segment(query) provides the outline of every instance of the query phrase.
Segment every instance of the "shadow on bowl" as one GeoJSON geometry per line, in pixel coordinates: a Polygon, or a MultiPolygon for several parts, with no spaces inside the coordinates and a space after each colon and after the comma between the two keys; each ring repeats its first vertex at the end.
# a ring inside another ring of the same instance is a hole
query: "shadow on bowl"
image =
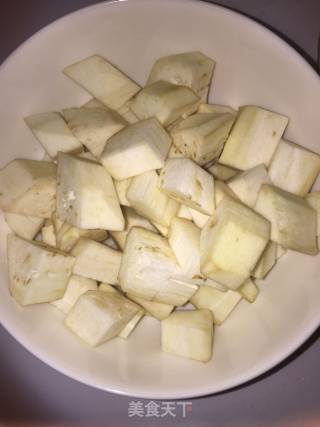
{"type": "MultiPolygon", "coordinates": [[[[307,351],[320,337],[320,326],[312,335],[311,335],[307,341],[293,353],[277,365],[271,369],[257,377],[240,385],[227,390],[223,391],[219,393],[215,393],[214,395],[218,396],[242,389],[255,384],[275,374],[280,371],[287,366],[301,355],[307,351]]],[[[199,397],[195,399],[202,398],[199,397]]]]}
{"type": "Polygon", "coordinates": [[[212,3],[230,10],[245,16],[250,19],[255,21],[261,25],[265,27],[275,34],[281,38],[301,55],[312,67],[316,72],[320,74],[320,34],[319,32],[318,49],[318,61],[316,61],[295,42],[282,32],[278,29],[269,24],[253,15],[250,14],[238,8],[227,5],[224,2],[223,4],[218,1],[206,0],[201,0],[204,2],[213,4],[212,3]]]}

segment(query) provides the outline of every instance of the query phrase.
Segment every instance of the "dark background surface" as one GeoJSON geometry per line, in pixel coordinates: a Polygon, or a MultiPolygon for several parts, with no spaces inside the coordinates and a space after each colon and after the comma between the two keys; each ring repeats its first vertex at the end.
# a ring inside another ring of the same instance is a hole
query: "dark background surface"
{"type": "MultiPolygon", "coordinates": [[[[148,425],[158,426],[167,425],[230,427],[309,427],[320,426],[320,334],[319,329],[308,342],[286,361],[272,371],[260,378],[240,388],[221,394],[193,400],[192,412],[185,418],[180,417],[148,418],[128,417],[128,405],[131,400],[139,400],[114,395],[88,387],[66,377],[48,367],[29,353],[8,334],[4,329],[0,327],[0,426],[2,421],[20,422],[24,425],[30,422],[42,423],[105,426],[148,425]]],[[[215,2],[238,10],[266,24],[285,38],[299,50],[312,65],[316,68],[317,46],[320,28],[320,0],[221,0],[215,2]]],[[[4,60],[18,45],[42,27],[67,13],[97,2],[93,0],[10,0],[0,4],[0,63],[4,60]]]]}

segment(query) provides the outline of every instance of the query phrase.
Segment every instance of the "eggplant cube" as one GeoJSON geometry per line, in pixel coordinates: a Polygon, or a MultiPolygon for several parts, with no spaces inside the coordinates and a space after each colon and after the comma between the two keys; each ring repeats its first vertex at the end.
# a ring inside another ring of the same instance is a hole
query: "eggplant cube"
{"type": "Polygon", "coordinates": [[[177,276],[181,276],[181,271],[167,240],[151,231],[137,227],[133,227],[130,231],[128,236],[123,254],[119,275],[119,282],[123,291],[124,292],[149,300],[177,306],[185,304],[197,289],[196,285],[181,283],[175,283],[173,278],[177,276]]]}
{"type": "Polygon", "coordinates": [[[131,109],[131,104],[132,106],[133,99],[130,99],[121,107],[117,109],[117,111],[126,121],[127,122],[131,124],[138,122],[139,120],[136,115],[135,115],[131,109]]]}
{"type": "Polygon", "coordinates": [[[48,302],[61,298],[64,293],[72,272],[73,265],[75,261],[74,257],[54,249],[38,242],[33,242],[22,239],[10,233],[7,240],[7,250],[9,274],[9,285],[11,294],[18,303],[23,306],[32,304],[48,302]]]}
{"type": "Polygon", "coordinates": [[[196,275],[200,275],[200,229],[191,221],[179,218],[174,218],[171,224],[169,235],[169,243],[176,257],[184,275],[191,278],[196,275]]]}
{"type": "Polygon", "coordinates": [[[62,298],[58,300],[52,302],[51,304],[63,312],[63,313],[68,314],[77,301],[81,295],[90,290],[98,290],[97,281],[76,275],[72,275],[70,279],[64,294],[62,298]]]}
{"type": "Polygon", "coordinates": [[[144,309],[140,308],[136,315],[135,316],[129,320],[129,321],[125,326],[119,333],[118,335],[120,338],[127,339],[131,334],[143,317],[144,317],[145,313],[144,309]]]}
{"type": "Polygon", "coordinates": [[[248,279],[238,290],[238,291],[248,302],[252,303],[255,301],[259,294],[259,289],[253,281],[254,280],[248,279]]]}
{"type": "Polygon", "coordinates": [[[181,117],[189,115],[196,111],[200,102],[200,98],[189,88],[185,86],[178,86],[174,84],[160,80],[149,85],[142,89],[137,95],[133,101],[131,109],[140,120],[146,119],[152,117],[156,117],[162,125],[166,127],[181,117]]]}
{"type": "Polygon", "coordinates": [[[201,232],[200,244],[201,256],[201,273],[232,289],[237,289],[245,280],[249,278],[265,248],[270,238],[270,223],[264,218],[245,206],[227,197],[219,203],[216,213],[216,219],[207,223],[201,232]]]}
{"type": "Polygon", "coordinates": [[[97,346],[117,336],[126,325],[140,310],[139,306],[118,293],[113,293],[97,290],[87,291],[87,292],[80,296],[76,303],[71,310],[65,320],[65,324],[69,328],[84,341],[91,346],[97,346]]]}
{"type": "Polygon", "coordinates": [[[212,358],[213,335],[213,317],[211,311],[207,310],[186,310],[184,311],[177,311],[172,314],[161,322],[161,346],[163,351],[202,362],[207,362],[212,358]]]}
{"type": "Polygon", "coordinates": [[[161,190],[179,202],[203,213],[207,215],[212,215],[215,209],[214,196],[214,180],[212,176],[198,165],[189,159],[168,159],[160,175],[160,186],[161,190]]]}
{"type": "Polygon", "coordinates": [[[207,171],[211,173],[217,180],[226,181],[238,174],[238,170],[235,169],[224,165],[222,165],[216,162],[212,165],[208,167],[205,167],[207,171]]]}
{"type": "Polygon", "coordinates": [[[71,252],[76,258],[73,270],[74,274],[93,279],[93,280],[105,282],[112,284],[118,283],[118,276],[121,260],[121,252],[115,250],[101,243],[82,237],[74,247],[71,252]]]}
{"type": "Polygon", "coordinates": [[[145,309],[147,313],[153,317],[157,318],[158,320],[162,320],[168,317],[175,307],[172,305],[161,303],[155,301],[151,301],[128,294],[127,297],[138,304],[145,309]]]}
{"type": "Polygon", "coordinates": [[[200,165],[203,165],[219,157],[234,121],[234,115],[230,114],[199,114],[201,113],[190,116],[183,120],[170,132],[173,139],[173,143],[184,156],[193,160],[200,165]]]}
{"type": "Polygon", "coordinates": [[[59,233],[58,232],[64,224],[64,222],[58,218],[58,217],[55,211],[52,215],[51,219],[54,226],[54,227],[55,234],[59,233]]]}
{"type": "Polygon", "coordinates": [[[306,200],[309,205],[317,212],[317,236],[320,236],[320,191],[310,192],[306,197],[306,200]]]}
{"type": "Polygon", "coordinates": [[[62,250],[66,252],[70,252],[74,247],[81,237],[83,237],[100,242],[106,240],[108,237],[108,232],[105,230],[97,229],[93,229],[87,230],[78,228],[65,223],[57,233],[56,235],[57,247],[62,250]]]}
{"type": "Polygon", "coordinates": [[[115,187],[118,197],[120,205],[125,206],[130,206],[130,203],[128,199],[127,198],[127,192],[129,187],[131,183],[131,178],[127,178],[129,179],[119,180],[121,181],[114,180],[114,183],[115,187]]]}
{"type": "Polygon", "coordinates": [[[127,192],[127,197],[131,205],[138,213],[151,221],[166,227],[170,226],[171,221],[177,213],[179,209],[179,205],[178,202],[172,199],[166,194],[159,189],[159,177],[155,171],[150,171],[133,178],[127,192]]]}
{"type": "Polygon", "coordinates": [[[309,191],[317,177],[320,171],[320,156],[295,143],[282,139],[279,144],[271,162],[269,169],[269,174],[273,184],[282,189],[300,196],[305,196],[309,191]]]}
{"type": "MultiPolygon", "coordinates": [[[[133,331],[137,325],[143,317],[145,313],[144,309],[140,307],[138,312],[137,313],[125,326],[119,333],[118,336],[121,338],[126,339],[133,331]]],[[[99,290],[102,291],[120,295],[122,295],[115,287],[110,285],[106,283],[101,283],[99,286],[99,290]]]]}
{"type": "Polygon", "coordinates": [[[221,201],[227,198],[240,202],[239,198],[238,197],[225,182],[217,180],[215,180],[215,202],[216,208],[221,202],[221,201]]]}
{"type": "Polygon", "coordinates": [[[219,162],[226,165],[242,170],[248,169],[263,163],[268,168],[275,151],[288,123],[288,118],[276,113],[254,106],[246,106],[240,108],[238,116],[223,150],[219,162]]]}
{"type": "Polygon", "coordinates": [[[198,113],[208,113],[223,114],[227,113],[232,114],[235,116],[237,114],[237,110],[229,106],[217,104],[211,104],[201,103],[198,109],[198,113]]]}
{"type": "Polygon", "coordinates": [[[180,218],[189,220],[193,220],[192,216],[190,212],[190,210],[187,206],[183,205],[181,205],[177,214],[177,217],[180,218]]]}
{"type": "Polygon", "coordinates": [[[263,279],[273,267],[276,263],[277,257],[277,243],[270,241],[266,247],[254,270],[252,274],[253,277],[259,279],[263,279]]]}
{"type": "Polygon", "coordinates": [[[29,216],[34,216],[42,218],[50,218],[55,208],[56,186],[56,164],[45,161],[16,159],[12,161],[0,170],[0,208],[6,212],[29,216]]]}
{"type": "Polygon", "coordinates": [[[101,107],[107,108],[104,104],[97,99],[95,98],[91,98],[91,99],[82,105],[81,108],[83,107],[84,108],[103,108],[101,107]]]}
{"type": "Polygon", "coordinates": [[[239,303],[243,297],[237,292],[229,289],[223,290],[218,289],[210,286],[205,285],[201,285],[198,290],[191,299],[191,303],[198,309],[207,309],[211,311],[213,315],[213,321],[215,325],[220,325],[224,322],[239,303]]]}
{"type": "Polygon", "coordinates": [[[106,144],[110,137],[125,127],[127,123],[118,113],[110,109],[104,107],[90,108],[81,107],[83,108],[75,108],[64,110],[64,115],[70,129],[73,134],[93,155],[96,159],[100,157],[106,144]]]}
{"type": "Polygon", "coordinates": [[[79,141],[72,133],[61,115],[56,112],[51,112],[47,113],[43,113],[30,116],[25,118],[25,121],[37,139],[41,144],[51,159],[56,159],[59,151],[70,153],[77,153],[83,150],[82,144],[79,141]]]}
{"type": "Polygon", "coordinates": [[[202,229],[211,217],[196,210],[191,208],[189,208],[189,210],[191,217],[192,221],[196,224],[196,226],[202,229]]]}
{"type": "Polygon", "coordinates": [[[281,246],[282,245],[277,244],[276,251],[276,261],[282,257],[287,251],[286,249],[281,246]]]}
{"type": "Polygon", "coordinates": [[[157,81],[162,80],[178,85],[183,85],[191,88],[204,101],[206,101],[215,65],[215,61],[198,51],[194,51],[192,52],[186,52],[167,56],[159,58],[154,64],[152,68],[148,79],[147,84],[151,84],[157,81]]]}
{"type": "Polygon", "coordinates": [[[258,194],[262,185],[267,183],[271,183],[268,173],[264,165],[259,165],[249,169],[241,172],[229,180],[227,184],[240,200],[242,202],[252,208],[254,207],[258,194]]]}
{"type": "Polygon", "coordinates": [[[289,249],[308,254],[314,255],[318,252],[316,239],[317,225],[317,217],[316,213],[302,197],[294,195],[286,191],[280,189],[272,185],[264,184],[261,189],[254,209],[271,222],[271,240],[279,244],[286,249],[289,249]]]}
{"type": "Polygon", "coordinates": [[[124,207],[124,213],[126,224],[124,231],[113,231],[110,233],[112,237],[115,241],[121,250],[124,250],[127,237],[129,232],[132,227],[140,227],[156,232],[156,228],[152,225],[150,221],[136,213],[132,208],[124,207]]]}
{"type": "Polygon", "coordinates": [[[58,179],[57,202],[57,213],[60,219],[79,228],[88,229],[122,230],[124,227],[124,220],[112,179],[106,170],[99,164],[83,159],[63,153],[59,153],[58,160],[58,179]]]}
{"type": "Polygon", "coordinates": [[[166,158],[171,144],[169,135],[155,118],[150,118],[128,126],[113,136],[109,139],[101,156],[101,162],[114,179],[121,180],[135,176],[151,170],[155,170],[163,167],[166,158]]]}
{"type": "Polygon", "coordinates": [[[41,230],[42,242],[49,246],[56,247],[56,235],[54,230],[54,226],[50,220],[46,220],[50,222],[49,223],[44,225],[41,230]]]}
{"type": "Polygon", "coordinates": [[[38,233],[41,229],[44,223],[45,219],[31,216],[27,216],[11,213],[5,213],[4,217],[11,230],[18,235],[18,236],[27,240],[32,240],[38,233]]]}
{"type": "Polygon", "coordinates": [[[123,73],[101,56],[97,55],[93,55],[66,67],[63,72],[106,106],[112,109],[117,109],[121,107],[140,90],[140,87],[123,73]]]}

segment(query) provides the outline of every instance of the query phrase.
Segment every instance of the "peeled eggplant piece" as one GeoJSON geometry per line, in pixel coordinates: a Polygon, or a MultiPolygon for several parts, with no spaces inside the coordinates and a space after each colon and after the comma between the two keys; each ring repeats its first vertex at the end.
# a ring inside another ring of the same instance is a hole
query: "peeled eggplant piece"
{"type": "Polygon", "coordinates": [[[0,170],[0,208],[6,212],[29,216],[33,216],[41,218],[50,218],[55,208],[56,186],[56,165],[50,162],[44,161],[21,159],[17,159],[12,161],[0,170]]]}
{"type": "Polygon", "coordinates": [[[302,197],[294,195],[286,191],[280,189],[272,185],[264,184],[261,189],[254,209],[271,222],[271,240],[279,244],[284,248],[293,250],[311,255],[315,255],[318,251],[316,238],[317,226],[317,214],[302,197]]]}
{"type": "Polygon", "coordinates": [[[226,196],[219,204],[216,213],[216,218],[208,222],[202,230],[200,240],[201,262],[201,273],[234,290],[243,284],[243,282],[249,278],[266,246],[270,238],[270,223],[264,218],[245,206],[226,196]]]}
{"type": "Polygon", "coordinates": [[[59,151],[69,153],[78,153],[83,151],[83,147],[78,138],[73,135],[60,113],[54,112],[49,112],[47,113],[42,113],[29,116],[24,119],[26,123],[34,135],[41,144],[51,159],[56,160],[59,151]]]}
{"type": "Polygon", "coordinates": [[[198,309],[207,309],[211,311],[213,315],[213,321],[215,325],[220,325],[224,322],[239,303],[243,297],[238,292],[228,289],[224,290],[220,290],[206,285],[202,285],[194,295],[191,299],[191,303],[198,309]]]}
{"type": "Polygon", "coordinates": [[[108,141],[101,155],[101,161],[103,165],[113,178],[117,180],[127,179],[151,170],[162,168],[171,144],[171,140],[169,136],[156,118],[150,118],[128,126],[111,137],[108,141]]]}
{"type": "Polygon", "coordinates": [[[241,172],[236,175],[226,182],[228,186],[240,200],[242,202],[248,206],[253,208],[256,202],[260,189],[263,184],[271,184],[271,181],[269,177],[268,172],[264,165],[259,165],[249,169],[241,172]]]}
{"type": "Polygon", "coordinates": [[[174,122],[181,117],[185,117],[195,112],[199,106],[200,98],[189,88],[185,86],[178,86],[174,84],[160,80],[153,83],[147,86],[140,91],[134,99],[131,106],[131,110],[140,120],[147,119],[151,117],[156,117],[162,125],[166,127],[174,122]]]}
{"type": "Polygon", "coordinates": [[[192,220],[195,224],[197,226],[201,229],[202,229],[211,217],[196,210],[191,208],[189,208],[189,210],[192,220]]]}
{"type": "Polygon", "coordinates": [[[140,87],[112,64],[102,57],[98,55],[93,55],[66,67],[62,72],[73,80],[101,102],[108,107],[112,109],[117,109],[121,107],[139,91],[140,87]]]}
{"type": "Polygon", "coordinates": [[[263,279],[275,265],[277,260],[277,243],[270,241],[266,247],[254,270],[252,274],[253,277],[259,279],[263,279]]]}
{"type": "Polygon", "coordinates": [[[147,83],[148,85],[160,80],[164,80],[177,85],[183,85],[191,88],[197,95],[201,97],[204,102],[207,98],[209,89],[215,65],[215,61],[197,50],[192,52],[186,52],[167,56],[159,58],[154,64],[151,70],[147,83]]]}
{"type": "Polygon", "coordinates": [[[252,279],[248,279],[238,290],[238,291],[249,303],[253,303],[255,301],[259,294],[259,289],[252,279]]]}
{"type": "Polygon", "coordinates": [[[189,159],[168,159],[165,164],[164,168],[161,170],[160,179],[160,186],[161,190],[179,202],[206,215],[212,215],[215,209],[214,196],[214,180],[212,176],[198,165],[189,159]]]}
{"type": "Polygon", "coordinates": [[[181,205],[177,214],[178,219],[179,218],[188,219],[186,220],[191,220],[193,219],[191,215],[190,210],[187,206],[183,205],[181,205]]]}
{"type": "Polygon", "coordinates": [[[105,107],[87,108],[84,107],[80,108],[72,108],[63,111],[68,125],[73,135],[92,153],[95,158],[99,158],[101,155],[108,140],[116,133],[125,127],[128,123],[116,112],[105,107]]]}
{"type": "Polygon", "coordinates": [[[176,215],[179,209],[179,205],[178,202],[172,199],[166,194],[160,190],[159,186],[160,182],[160,178],[155,171],[150,171],[133,178],[127,191],[127,198],[134,209],[137,213],[151,221],[166,227],[170,225],[171,221],[176,215]]]}
{"type": "Polygon", "coordinates": [[[111,293],[98,290],[93,290],[82,294],[65,319],[65,325],[75,333],[79,337],[88,344],[93,347],[101,344],[117,336],[134,316],[139,312],[140,308],[139,306],[118,293],[111,293]]]}
{"type": "Polygon", "coordinates": [[[288,123],[288,118],[277,113],[271,112],[260,107],[252,106],[245,106],[240,108],[237,118],[225,145],[219,160],[219,163],[242,170],[248,169],[263,163],[267,167],[268,167],[288,123]]]}
{"type": "Polygon", "coordinates": [[[238,197],[226,183],[218,180],[215,180],[215,205],[217,206],[226,198],[240,202],[239,198],[238,197]]]}
{"type": "Polygon", "coordinates": [[[218,180],[222,181],[226,181],[235,176],[239,171],[233,168],[223,165],[222,165],[217,162],[210,166],[205,166],[205,169],[209,172],[218,180]]]}
{"type": "MultiPolygon", "coordinates": [[[[132,317],[124,327],[118,334],[119,338],[127,339],[136,327],[145,314],[145,310],[141,307],[140,307],[138,312],[132,317]]],[[[110,292],[114,294],[123,295],[116,288],[106,283],[101,283],[99,286],[99,290],[102,291],[106,292],[110,292]]],[[[134,301],[133,299],[130,300],[134,301]]]]}
{"type": "Polygon", "coordinates": [[[169,227],[167,227],[154,221],[152,223],[156,229],[161,235],[167,238],[169,234],[169,227]]]}
{"type": "Polygon", "coordinates": [[[103,166],[93,162],[63,153],[59,153],[58,160],[58,178],[57,201],[57,214],[60,219],[79,228],[88,229],[124,230],[124,220],[117,195],[114,187],[113,180],[103,166]]]}
{"type": "Polygon", "coordinates": [[[127,297],[141,306],[145,309],[148,314],[157,319],[160,320],[167,318],[174,309],[174,306],[172,305],[161,303],[155,301],[151,301],[138,297],[135,296],[131,294],[127,294],[127,297]]]}
{"type": "Polygon", "coordinates": [[[125,207],[123,211],[126,225],[124,231],[115,231],[109,232],[121,250],[124,250],[127,237],[129,232],[132,227],[141,227],[152,231],[156,231],[156,228],[148,220],[137,213],[131,208],[125,207]]]}
{"type": "Polygon", "coordinates": [[[11,213],[5,213],[4,216],[7,223],[12,231],[20,237],[28,240],[32,240],[38,233],[41,229],[46,219],[30,216],[28,216],[11,213]]]}
{"type": "Polygon", "coordinates": [[[122,330],[118,333],[118,336],[123,339],[127,339],[131,334],[143,317],[144,317],[145,313],[144,309],[140,308],[138,312],[135,314],[133,318],[129,320],[122,330]]]}
{"type": "Polygon", "coordinates": [[[207,362],[212,358],[213,335],[213,317],[211,311],[207,310],[186,310],[184,311],[177,311],[172,314],[161,322],[161,347],[163,351],[179,356],[185,357],[202,362],[207,362]]]}
{"type": "Polygon", "coordinates": [[[276,253],[276,260],[277,260],[283,256],[283,255],[288,251],[281,246],[282,245],[277,244],[276,253]]]}
{"type": "Polygon", "coordinates": [[[122,256],[121,252],[115,250],[105,245],[86,238],[81,238],[72,250],[71,253],[76,258],[73,270],[73,273],[85,277],[98,281],[106,282],[112,284],[118,283],[118,275],[122,256]]]}
{"type": "Polygon", "coordinates": [[[173,143],[184,156],[193,160],[200,165],[203,165],[219,157],[234,121],[234,115],[226,113],[227,114],[202,114],[198,113],[186,118],[179,123],[171,132],[173,143]]]}
{"type": "Polygon", "coordinates": [[[317,236],[320,236],[320,191],[317,191],[307,194],[306,199],[307,203],[317,212],[317,236]]]}
{"type": "Polygon", "coordinates": [[[75,260],[73,256],[64,253],[39,242],[29,241],[20,238],[10,233],[7,239],[7,251],[9,275],[9,286],[11,294],[18,303],[22,306],[53,301],[62,297],[64,293],[70,277],[75,260]]]}
{"type": "Polygon", "coordinates": [[[269,167],[269,175],[274,185],[282,189],[300,196],[305,196],[309,192],[320,171],[320,155],[310,151],[299,145],[283,139],[280,142],[269,167]]]}
{"type": "Polygon", "coordinates": [[[65,223],[56,234],[56,244],[58,248],[66,252],[70,252],[82,237],[97,241],[97,242],[101,242],[105,241],[108,237],[108,233],[106,230],[98,229],[81,229],[70,225],[70,224],[65,223]]]}
{"type": "Polygon", "coordinates": [[[196,275],[200,275],[200,229],[189,220],[178,218],[174,218],[171,223],[171,225],[168,239],[171,247],[176,257],[184,275],[191,278],[196,275]]]}
{"type": "Polygon", "coordinates": [[[123,292],[148,300],[178,306],[185,304],[198,288],[195,284],[176,283],[171,279],[181,275],[181,270],[177,262],[173,252],[166,239],[151,231],[137,227],[133,227],[129,232],[123,254],[119,275],[119,282],[123,292]]]}
{"type": "Polygon", "coordinates": [[[127,198],[127,192],[129,187],[131,183],[131,178],[127,178],[129,179],[119,180],[121,181],[114,180],[114,184],[119,201],[120,205],[125,206],[130,206],[130,203],[128,199],[127,198]]]}
{"type": "Polygon", "coordinates": [[[90,290],[98,290],[97,281],[80,276],[76,275],[72,275],[69,281],[64,294],[62,298],[50,303],[57,308],[65,314],[68,314],[79,298],[80,296],[90,290]]]}
{"type": "Polygon", "coordinates": [[[198,109],[198,113],[208,113],[223,114],[227,113],[235,115],[237,114],[237,110],[229,106],[217,104],[209,104],[203,103],[201,104],[200,104],[198,109]]]}
{"type": "Polygon", "coordinates": [[[134,99],[129,99],[124,105],[117,109],[117,111],[128,123],[132,124],[138,122],[139,120],[136,115],[132,112],[131,107],[133,100],[134,99]]]}
{"type": "Polygon", "coordinates": [[[49,246],[56,247],[56,235],[54,230],[54,226],[51,220],[47,220],[48,222],[47,221],[43,227],[42,226],[41,232],[42,240],[45,244],[49,246]]]}

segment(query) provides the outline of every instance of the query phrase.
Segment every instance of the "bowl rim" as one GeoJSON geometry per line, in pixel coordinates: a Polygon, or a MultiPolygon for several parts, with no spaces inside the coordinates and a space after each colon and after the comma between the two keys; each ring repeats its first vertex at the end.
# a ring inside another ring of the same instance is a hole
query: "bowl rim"
{"type": "MultiPolygon", "coordinates": [[[[127,387],[118,388],[105,386],[95,383],[90,376],[85,373],[80,376],[61,366],[49,357],[46,357],[40,349],[33,349],[28,339],[16,332],[12,326],[3,319],[0,318],[0,323],[9,334],[31,354],[37,358],[46,365],[69,378],[88,386],[104,391],[113,393],[118,395],[137,398],[166,400],[196,398],[228,392],[239,387],[245,387],[254,380],[259,381],[261,376],[282,363],[313,335],[320,325],[320,319],[316,319],[308,325],[300,335],[282,350],[273,355],[260,369],[249,369],[244,376],[239,375],[235,381],[231,379],[225,383],[224,388],[215,389],[214,386],[210,387],[202,387],[197,386],[193,391],[177,391],[155,392],[149,393],[144,390],[127,387]]],[[[204,0],[106,0],[95,4],[86,6],[66,14],[46,25],[37,31],[19,45],[9,55],[0,65],[0,74],[6,67],[25,46],[32,43],[34,39],[40,37],[65,21],[68,21],[72,16],[77,15],[86,14],[88,10],[97,9],[103,9],[109,6],[118,6],[124,3],[134,2],[142,4],[146,4],[152,1],[155,3],[182,5],[186,3],[190,3],[197,7],[207,9],[219,9],[245,23],[266,34],[278,44],[285,48],[290,56],[304,68],[304,72],[309,73],[309,77],[315,78],[320,84],[320,78],[318,73],[306,59],[292,46],[285,40],[262,23],[232,8],[204,0]]]]}

